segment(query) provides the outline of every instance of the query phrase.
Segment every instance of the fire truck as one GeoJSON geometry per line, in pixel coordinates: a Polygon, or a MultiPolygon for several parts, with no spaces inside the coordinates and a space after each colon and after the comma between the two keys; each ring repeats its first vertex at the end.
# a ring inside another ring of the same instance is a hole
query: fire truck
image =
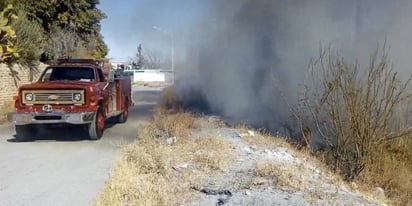
{"type": "Polygon", "coordinates": [[[129,110],[133,103],[133,98],[131,88],[131,81],[130,77],[114,70],[104,72],[103,67],[103,62],[90,59],[59,59],[56,63],[49,66],[43,71],[37,82],[19,87],[17,96],[15,96],[15,112],[13,113],[12,120],[15,126],[17,140],[24,141],[35,139],[39,129],[39,125],[83,125],[78,127],[86,130],[91,140],[96,140],[102,137],[105,127],[105,123],[108,118],[116,118],[118,123],[123,123],[127,121],[129,110]]]}

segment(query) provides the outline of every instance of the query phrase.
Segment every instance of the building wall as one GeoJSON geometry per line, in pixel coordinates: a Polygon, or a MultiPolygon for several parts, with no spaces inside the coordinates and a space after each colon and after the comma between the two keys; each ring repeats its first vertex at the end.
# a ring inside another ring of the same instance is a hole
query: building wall
{"type": "Polygon", "coordinates": [[[47,65],[41,64],[37,67],[33,69],[19,65],[14,65],[11,67],[5,64],[0,64],[0,122],[5,121],[7,112],[12,111],[13,107],[13,96],[17,95],[17,90],[19,86],[30,83],[37,80],[42,71],[46,68],[47,65]]]}
{"type": "Polygon", "coordinates": [[[134,78],[134,82],[165,82],[166,80],[165,73],[151,73],[139,72],[135,72],[133,76],[134,78]]]}

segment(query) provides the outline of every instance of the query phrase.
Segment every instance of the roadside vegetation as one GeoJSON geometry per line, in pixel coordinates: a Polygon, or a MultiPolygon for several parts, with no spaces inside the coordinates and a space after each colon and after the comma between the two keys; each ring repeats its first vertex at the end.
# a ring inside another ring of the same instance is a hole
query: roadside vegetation
{"type": "Polygon", "coordinates": [[[337,53],[326,51],[321,52],[319,58],[312,61],[310,65],[310,70],[300,104],[299,108],[291,108],[298,126],[302,134],[303,142],[312,143],[320,139],[325,143],[316,151],[312,148],[313,144],[306,144],[312,152],[327,164],[331,170],[336,172],[349,182],[355,181],[366,187],[379,187],[383,188],[387,197],[397,205],[410,205],[412,197],[412,140],[412,123],[409,116],[410,110],[410,98],[412,94],[410,84],[411,78],[398,73],[393,68],[387,52],[385,48],[377,50],[371,57],[368,65],[349,62],[337,53]]]}
{"type": "Polygon", "coordinates": [[[191,131],[196,130],[199,126],[195,117],[191,114],[183,111],[179,108],[172,109],[164,104],[177,98],[171,90],[166,89],[157,109],[152,122],[140,130],[138,137],[135,143],[125,147],[122,155],[111,173],[110,177],[102,193],[94,204],[98,206],[135,205],[180,205],[195,192],[192,187],[200,185],[203,179],[212,174],[221,172],[232,160],[235,155],[228,141],[214,136],[210,136],[192,137],[191,131]]]}
{"type": "Polygon", "coordinates": [[[50,1],[42,0],[38,1],[5,0],[0,2],[0,63],[16,63],[32,65],[41,60],[44,61],[53,60],[65,56],[102,59],[106,56],[108,49],[100,32],[100,21],[105,18],[105,14],[95,7],[100,1],[81,0],[76,2],[50,1]]]}
{"type": "Polygon", "coordinates": [[[2,114],[6,114],[11,111],[13,111],[14,105],[13,101],[10,101],[6,102],[0,107],[0,124],[6,122],[7,120],[7,115],[1,115],[2,114]]]}

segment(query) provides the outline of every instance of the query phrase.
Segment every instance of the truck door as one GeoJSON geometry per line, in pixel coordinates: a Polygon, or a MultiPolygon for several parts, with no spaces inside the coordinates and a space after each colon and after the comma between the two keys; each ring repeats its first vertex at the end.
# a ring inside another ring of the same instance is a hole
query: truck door
{"type": "Polygon", "coordinates": [[[99,86],[103,94],[104,101],[104,105],[106,114],[112,111],[112,103],[110,102],[114,102],[112,100],[113,96],[112,91],[112,84],[111,86],[109,82],[107,82],[101,69],[97,69],[97,72],[99,80],[99,86]]]}

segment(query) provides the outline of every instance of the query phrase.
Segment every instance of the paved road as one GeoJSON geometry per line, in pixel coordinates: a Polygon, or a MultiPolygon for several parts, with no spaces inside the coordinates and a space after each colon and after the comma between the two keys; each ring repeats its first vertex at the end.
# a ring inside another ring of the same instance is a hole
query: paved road
{"type": "Polygon", "coordinates": [[[109,172],[119,154],[120,148],[136,138],[138,125],[147,122],[151,117],[154,105],[160,94],[160,89],[135,87],[134,90],[136,106],[130,109],[129,118],[126,124],[116,124],[108,126],[101,140],[95,141],[86,140],[84,133],[78,132],[72,128],[56,129],[49,131],[41,131],[37,141],[20,143],[13,141],[14,130],[13,125],[9,124],[0,125],[0,206],[19,206],[23,205],[34,206],[82,206],[90,205],[99,193],[108,177],[109,172]]]}

